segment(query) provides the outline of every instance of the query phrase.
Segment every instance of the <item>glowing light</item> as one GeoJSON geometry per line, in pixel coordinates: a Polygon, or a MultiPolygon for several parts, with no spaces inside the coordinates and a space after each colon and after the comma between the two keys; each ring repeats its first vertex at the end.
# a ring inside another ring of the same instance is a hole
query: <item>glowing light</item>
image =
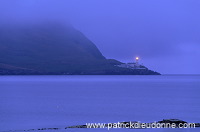
{"type": "Polygon", "coordinates": [[[136,60],[139,60],[139,57],[136,57],[136,60]]]}

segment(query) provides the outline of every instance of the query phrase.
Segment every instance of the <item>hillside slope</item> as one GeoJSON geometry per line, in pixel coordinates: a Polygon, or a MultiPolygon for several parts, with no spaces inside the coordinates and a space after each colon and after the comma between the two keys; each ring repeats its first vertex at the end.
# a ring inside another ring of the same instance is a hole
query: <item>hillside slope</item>
{"type": "MultiPolygon", "coordinates": [[[[22,26],[18,26],[0,27],[0,74],[141,74],[136,71],[131,71],[131,73],[129,69],[124,69],[115,67],[112,63],[104,57],[95,45],[80,32],[71,26],[66,26],[58,24],[38,24],[22,26]]],[[[142,74],[157,74],[151,71],[146,71],[142,74]]]]}

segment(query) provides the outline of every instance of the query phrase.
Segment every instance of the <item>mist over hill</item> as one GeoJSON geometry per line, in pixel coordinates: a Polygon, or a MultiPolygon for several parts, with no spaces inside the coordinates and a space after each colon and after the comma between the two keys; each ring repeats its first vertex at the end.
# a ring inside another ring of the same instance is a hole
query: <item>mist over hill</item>
{"type": "Polygon", "coordinates": [[[69,25],[65,25],[57,23],[44,23],[25,25],[18,25],[0,26],[0,74],[78,74],[76,75],[83,74],[159,74],[149,70],[133,70],[122,68],[117,67],[114,65],[122,63],[115,60],[107,60],[101,53],[96,46],[79,31],[73,27],[69,25]]]}

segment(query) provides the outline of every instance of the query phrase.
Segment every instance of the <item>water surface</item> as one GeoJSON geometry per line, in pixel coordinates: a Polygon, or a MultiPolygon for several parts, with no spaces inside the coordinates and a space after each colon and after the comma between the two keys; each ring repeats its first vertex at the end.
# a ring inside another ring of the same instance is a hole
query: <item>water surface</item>
{"type": "MultiPolygon", "coordinates": [[[[34,128],[53,127],[63,128],[72,125],[76,125],[94,122],[99,123],[106,123],[122,121],[131,121],[152,122],[170,118],[176,118],[191,122],[200,122],[200,76],[196,75],[178,76],[167,75],[157,76],[104,76],[99,76],[0,76],[0,131],[15,130],[21,130],[34,128]]],[[[200,129],[196,128],[197,129],[161,129],[131,130],[144,132],[148,131],[169,132],[182,132],[199,131],[200,129]]],[[[95,131],[108,131],[103,129],[91,129],[74,129],[66,131],[82,131],[86,132],[95,131]]],[[[125,130],[119,129],[113,129],[110,131],[130,131],[130,129],[125,130]]]]}

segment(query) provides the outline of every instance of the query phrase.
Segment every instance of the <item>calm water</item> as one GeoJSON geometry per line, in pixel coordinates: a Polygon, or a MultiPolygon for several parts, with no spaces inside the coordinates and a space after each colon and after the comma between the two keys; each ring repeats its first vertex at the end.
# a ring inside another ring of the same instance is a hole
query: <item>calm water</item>
{"type": "MultiPolygon", "coordinates": [[[[169,76],[164,76],[0,76],[0,131],[6,130],[21,130],[34,128],[53,127],[63,128],[72,125],[76,125],[94,122],[97,123],[105,123],[123,121],[131,121],[152,122],[170,118],[176,118],[191,122],[200,122],[200,76],[195,75],[187,76],[169,76]]],[[[109,131],[139,131],[144,132],[148,131],[165,132],[188,132],[192,131],[199,132],[200,128],[194,129],[147,129],[143,130],[119,129],[113,129],[109,131]]],[[[106,129],[69,129],[71,130],[64,130],[74,132],[78,131],[82,132],[107,131],[106,129]]]]}

